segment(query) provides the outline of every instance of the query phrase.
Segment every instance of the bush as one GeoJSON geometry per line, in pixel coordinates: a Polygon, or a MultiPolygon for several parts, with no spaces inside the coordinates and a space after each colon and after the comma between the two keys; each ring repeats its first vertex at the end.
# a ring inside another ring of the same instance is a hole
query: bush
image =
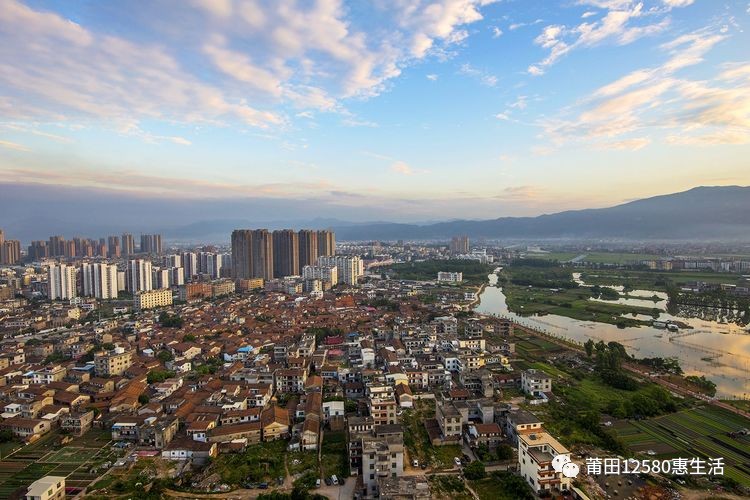
{"type": "Polygon", "coordinates": [[[468,479],[472,480],[476,480],[483,479],[486,475],[485,466],[483,462],[479,461],[475,461],[467,465],[464,469],[464,476],[468,479]]]}

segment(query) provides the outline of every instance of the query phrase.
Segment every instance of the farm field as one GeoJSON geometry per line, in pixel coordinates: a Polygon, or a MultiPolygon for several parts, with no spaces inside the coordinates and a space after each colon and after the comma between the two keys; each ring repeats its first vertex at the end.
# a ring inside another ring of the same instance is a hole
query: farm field
{"type": "Polygon", "coordinates": [[[117,458],[116,453],[110,449],[110,434],[97,429],[75,439],[66,445],[58,444],[61,437],[59,433],[51,433],[34,443],[27,445],[4,457],[0,462],[0,498],[8,498],[15,492],[26,487],[34,481],[47,475],[57,475],[66,477],[66,488],[82,489],[86,487],[105,471],[91,472],[94,468],[107,461],[114,462],[117,458]]]}
{"type": "Polygon", "coordinates": [[[556,260],[559,262],[566,262],[574,258],[579,255],[579,253],[569,252],[556,252],[536,253],[530,252],[525,254],[526,258],[540,259],[551,260],[556,260]]]}
{"type": "Polygon", "coordinates": [[[662,458],[666,459],[679,457],[688,458],[699,457],[705,459],[723,457],[726,465],[724,475],[733,479],[746,486],[750,485],[750,436],[731,437],[727,434],[749,426],[747,420],[720,408],[705,406],[640,421],[619,421],[614,426],[618,435],[633,452],[646,452],[650,450],[656,452],[655,458],[662,458]]]}

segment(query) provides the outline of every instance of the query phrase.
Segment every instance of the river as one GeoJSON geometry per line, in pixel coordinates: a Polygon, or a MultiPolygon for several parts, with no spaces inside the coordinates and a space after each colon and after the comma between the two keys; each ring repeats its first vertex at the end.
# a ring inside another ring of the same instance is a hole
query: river
{"type": "Polygon", "coordinates": [[[638,297],[649,297],[656,294],[661,300],[657,303],[638,298],[620,299],[621,303],[636,305],[646,304],[650,307],[660,309],[659,321],[676,320],[690,325],[693,329],[682,329],[676,333],[648,326],[621,328],[606,323],[588,322],[557,315],[533,316],[521,316],[509,311],[502,288],[497,286],[497,275],[491,273],[488,285],[481,294],[479,303],[475,309],[477,313],[506,317],[519,323],[561,338],[582,343],[589,339],[619,342],[625,346],[628,353],[638,358],[655,357],[677,357],[686,375],[704,375],[717,384],[717,397],[729,399],[750,399],[750,335],[745,328],[729,323],[721,323],[704,319],[676,317],[666,312],[666,298],[664,293],[645,290],[630,292],[638,297]]]}

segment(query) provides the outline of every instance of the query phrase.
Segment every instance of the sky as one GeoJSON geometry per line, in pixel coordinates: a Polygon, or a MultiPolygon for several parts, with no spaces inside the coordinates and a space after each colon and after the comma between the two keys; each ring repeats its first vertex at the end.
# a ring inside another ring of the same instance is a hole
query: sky
{"type": "MultiPolygon", "coordinates": [[[[60,197],[52,215],[64,216],[66,200],[118,200],[123,211],[133,204],[158,201],[179,207],[196,200],[226,212],[262,211],[262,219],[332,217],[344,220],[426,221],[541,214],[576,208],[601,207],[704,185],[750,185],[750,35],[750,3],[746,0],[354,0],[238,0],[78,1],[0,0],[0,192],[12,193],[17,207],[30,206],[41,197],[60,197]]],[[[200,210],[181,212],[200,219],[200,210]]]]}

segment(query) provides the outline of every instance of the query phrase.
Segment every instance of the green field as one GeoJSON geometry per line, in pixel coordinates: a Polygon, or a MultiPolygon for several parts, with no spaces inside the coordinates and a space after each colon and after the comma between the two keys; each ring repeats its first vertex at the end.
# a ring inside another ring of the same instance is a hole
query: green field
{"type": "Polygon", "coordinates": [[[580,255],[579,253],[569,252],[549,252],[545,253],[526,253],[525,256],[527,258],[540,259],[551,260],[555,260],[562,263],[570,260],[580,255]]]}
{"type": "Polygon", "coordinates": [[[681,271],[651,271],[621,270],[587,269],[582,272],[582,278],[587,284],[596,285],[603,285],[626,286],[632,289],[641,289],[661,291],[667,291],[668,284],[679,285],[696,281],[719,284],[724,283],[735,283],[740,275],[728,273],[681,271]]]}
{"type": "Polygon", "coordinates": [[[633,452],[645,452],[651,450],[657,453],[654,457],[667,459],[679,457],[688,458],[699,457],[704,459],[722,457],[726,464],[724,475],[737,481],[744,486],[750,486],[750,436],[743,436],[735,438],[730,437],[726,434],[749,426],[748,420],[720,408],[705,406],[640,421],[620,421],[614,426],[617,434],[633,452]]]}
{"type": "Polygon", "coordinates": [[[224,482],[231,485],[237,485],[247,481],[254,482],[271,481],[277,478],[286,476],[284,464],[284,458],[288,441],[278,440],[248,446],[243,453],[231,454],[221,454],[210,464],[209,473],[218,473],[224,482]]]}
{"type": "Polygon", "coordinates": [[[321,450],[321,473],[325,476],[329,476],[335,474],[341,478],[345,478],[350,475],[349,464],[349,458],[347,446],[346,431],[326,431],[323,435],[323,440],[321,450]]]}
{"type": "Polygon", "coordinates": [[[645,260],[656,260],[664,257],[665,256],[653,254],[633,253],[601,252],[592,252],[590,253],[585,253],[586,257],[582,258],[581,262],[586,262],[596,264],[618,264],[620,265],[638,263],[645,260]]]}
{"type": "Polygon", "coordinates": [[[463,284],[474,284],[478,285],[487,282],[487,277],[495,267],[491,265],[482,264],[476,261],[468,260],[428,260],[420,262],[411,262],[391,265],[390,270],[394,278],[406,280],[433,281],[437,279],[437,274],[442,271],[451,272],[463,272],[463,284]]]}
{"type": "Polygon", "coordinates": [[[34,443],[24,446],[0,460],[0,498],[8,498],[15,492],[26,487],[34,481],[46,475],[57,475],[66,477],[66,486],[85,488],[105,471],[92,472],[94,468],[106,461],[114,462],[119,456],[109,447],[110,433],[95,428],[82,437],[76,438],[66,445],[59,445],[60,433],[50,433],[34,443]]]}

